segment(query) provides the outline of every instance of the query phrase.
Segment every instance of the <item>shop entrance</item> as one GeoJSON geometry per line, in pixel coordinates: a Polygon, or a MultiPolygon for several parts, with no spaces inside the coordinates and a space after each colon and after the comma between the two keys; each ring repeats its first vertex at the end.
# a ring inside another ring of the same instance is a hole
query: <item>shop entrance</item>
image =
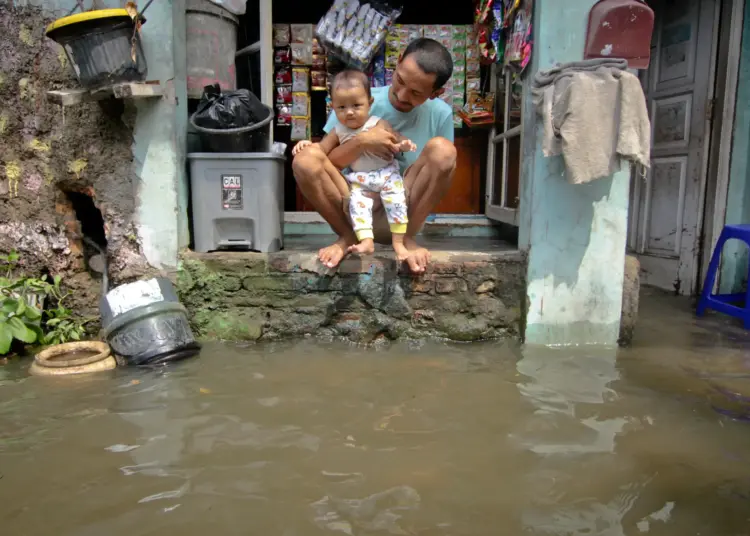
{"type": "MultiPolygon", "coordinates": [[[[441,234],[468,236],[475,238],[490,237],[508,239],[515,244],[517,233],[512,218],[497,218],[487,202],[488,172],[500,175],[503,170],[496,168],[494,151],[489,159],[487,150],[496,147],[489,141],[500,132],[491,133],[491,126],[470,129],[457,120],[455,124],[455,142],[458,153],[457,171],[450,190],[428,221],[428,227],[439,225],[441,234]],[[512,224],[505,228],[497,219],[512,224]]],[[[288,144],[287,164],[285,174],[285,204],[287,228],[296,234],[303,234],[323,223],[298,190],[291,168],[291,149],[295,143],[292,125],[277,117],[273,125],[274,140],[288,144]]],[[[404,1],[403,11],[396,24],[409,26],[419,32],[438,25],[469,29],[474,21],[474,2],[463,2],[451,6],[450,10],[434,10],[434,3],[427,0],[404,1]]],[[[315,25],[330,7],[331,0],[313,0],[305,3],[294,3],[293,9],[285,2],[272,2],[272,24],[295,25],[315,25]]],[[[321,140],[328,112],[326,105],[327,91],[315,85],[315,80],[311,77],[309,92],[309,137],[314,141],[321,140]]],[[[263,39],[263,33],[258,23],[259,0],[248,0],[246,14],[240,20],[238,49],[263,39]]],[[[262,76],[261,62],[257,56],[249,56],[236,62],[238,87],[254,88],[259,96],[262,76]]],[[[505,195],[512,210],[517,209],[517,179],[512,179],[505,195]]],[[[278,95],[278,83],[287,83],[283,75],[279,75],[279,62],[274,62],[272,79],[274,86],[273,96],[275,105],[278,95]]],[[[482,69],[482,86],[487,90],[492,88],[490,68],[482,69]]],[[[510,158],[507,176],[517,174],[519,158],[510,158]]],[[[462,86],[454,89],[463,98],[466,88],[462,86]]],[[[513,141],[510,137],[510,153],[513,153],[513,141]]],[[[279,46],[274,49],[275,60],[279,46]]],[[[294,61],[287,66],[294,68],[294,61]]],[[[269,23],[266,18],[261,25],[269,23]]],[[[504,92],[503,86],[496,89],[504,92]]]]}

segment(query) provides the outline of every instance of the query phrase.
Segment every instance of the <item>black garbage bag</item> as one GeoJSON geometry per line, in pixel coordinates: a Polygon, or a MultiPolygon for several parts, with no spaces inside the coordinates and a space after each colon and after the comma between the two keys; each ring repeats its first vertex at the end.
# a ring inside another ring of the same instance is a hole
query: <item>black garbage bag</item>
{"type": "Polygon", "coordinates": [[[193,121],[198,126],[211,129],[230,129],[250,126],[266,119],[268,115],[268,110],[253,93],[246,89],[235,90],[222,93],[221,88],[218,84],[205,87],[193,121]]]}

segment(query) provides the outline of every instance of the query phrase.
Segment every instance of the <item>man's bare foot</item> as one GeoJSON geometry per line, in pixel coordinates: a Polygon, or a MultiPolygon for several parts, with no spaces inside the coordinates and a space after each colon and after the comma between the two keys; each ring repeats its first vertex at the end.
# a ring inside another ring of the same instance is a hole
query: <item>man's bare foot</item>
{"type": "Polygon", "coordinates": [[[374,253],[374,243],[373,239],[365,238],[357,244],[349,246],[347,252],[362,255],[369,255],[374,253]]]}
{"type": "Polygon", "coordinates": [[[349,244],[345,239],[340,238],[333,244],[319,250],[318,257],[322,264],[329,268],[336,268],[347,254],[349,246],[349,244]]]}
{"type": "Polygon", "coordinates": [[[413,274],[420,274],[425,272],[431,259],[431,255],[429,251],[423,247],[422,247],[411,237],[405,236],[403,241],[408,253],[406,260],[413,274]]]}

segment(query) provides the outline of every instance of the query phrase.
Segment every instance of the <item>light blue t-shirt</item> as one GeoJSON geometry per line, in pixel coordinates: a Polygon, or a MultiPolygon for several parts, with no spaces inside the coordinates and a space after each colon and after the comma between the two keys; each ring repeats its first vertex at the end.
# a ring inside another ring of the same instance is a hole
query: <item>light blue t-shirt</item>
{"type": "MultiPolygon", "coordinates": [[[[371,89],[374,102],[371,108],[370,115],[377,116],[389,122],[395,131],[414,142],[418,149],[414,152],[405,152],[398,158],[402,172],[415,162],[428,141],[436,137],[443,137],[452,142],[454,141],[454,129],[452,108],[441,99],[430,99],[420,106],[407,113],[400,112],[391,105],[388,95],[390,86],[371,89]]],[[[334,112],[332,112],[324,128],[325,133],[331,132],[338,122],[334,112]]]]}

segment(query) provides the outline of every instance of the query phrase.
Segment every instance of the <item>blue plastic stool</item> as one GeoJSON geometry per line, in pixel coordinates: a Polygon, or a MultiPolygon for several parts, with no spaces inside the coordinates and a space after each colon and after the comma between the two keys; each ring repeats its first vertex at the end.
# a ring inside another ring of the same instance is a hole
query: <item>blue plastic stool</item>
{"type": "Polygon", "coordinates": [[[723,229],[713,253],[696,311],[697,316],[703,316],[707,308],[712,309],[743,320],[745,329],[750,329],[750,282],[746,293],[724,294],[711,295],[714,285],[723,247],[726,242],[731,239],[741,240],[750,247],[750,225],[726,225],[723,229]],[[739,306],[733,304],[738,302],[743,304],[739,306]]]}

